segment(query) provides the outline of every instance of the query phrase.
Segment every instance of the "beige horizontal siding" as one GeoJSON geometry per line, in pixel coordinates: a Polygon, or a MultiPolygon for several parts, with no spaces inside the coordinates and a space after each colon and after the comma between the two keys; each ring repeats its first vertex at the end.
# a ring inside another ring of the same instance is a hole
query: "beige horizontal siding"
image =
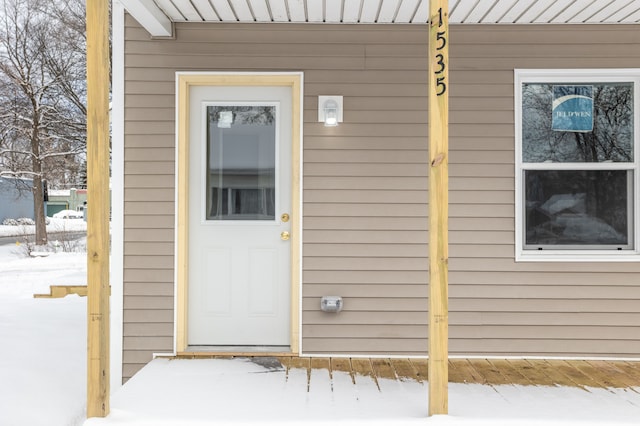
{"type": "Polygon", "coordinates": [[[171,310],[173,307],[173,296],[146,296],[128,295],[125,300],[124,307],[126,309],[141,309],[164,310],[171,310]]]}
{"type": "Polygon", "coordinates": [[[611,357],[637,357],[640,347],[637,340],[601,339],[595,337],[587,339],[556,339],[544,338],[536,339],[532,338],[524,339],[520,338],[494,339],[487,338],[456,340],[451,338],[450,345],[451,351],[463,353],[473,350],[483,353],[490,353],[499,356],[509,356],[514,353],[526,353],[531,356],[553,357],[557,352],[557,347],[564,347],[563,356],[570,357],[595,357],[602,356],[602,352],[596,348],[605,344],[611,357]]]}
{"type": "Polygon", "coordinates": [[[342,216],[340,217],[332,217],[326,220],[322,220],[316,217],[309,218],[306,224],[306,229],[329,229],[338,230],[342,229],[363,230],[426,230],[426,225],[420,217],[400,217],[396,218],[382,217],[361,217],[363,216],[353,217],[342,216]]]}
{"type": "MultiPolygon", "coordinates": [[[[640,315],[636,313],[611,313],[591,312],[587,313],[575,312],[564,313],[534,312],[524,312],[514,316],[512,312],[457,312],[451,326],[462,325],[494,325],[503,326],[507,324],[511,326],[529,326],[533,324],[546,327],[586,326],[594,327],[601,327],[605,326],[618,327],[620,332],[626,332],[631,339],[635,339],[633,327],[637,326],[640,315]]],[[[598,351],[602,354],[602,350],[598,351]]]]}
{"type": "Polygon", "coordinates": [[[423,284],[396,284],[391,286],[374,284],[345,285],[345,283],[325,284],[305,284],[304,296],[308,298],[314,298],[316,301],[327,292],[334,292],[330,294],[340,294],[344,297],[359,297],[363,294],[367,294],[370,297],[386,298],[399,297],[419,297],[426,298],[428,292],[423,284]]]}
{"type": "Polygon", "coordinates": [[[411,204],[393,205],[388,203],[384,204],[368,203],[359,204],[353,203],[341,203],[337,204],[329,203],[309,203],[305,205],[305,214],[312,218],[315,215],[323,214],[327,216],[334,216],[343,217],[347,216],[364,217],[381,216],[385,217],[392,216],[404,217],[419,216],[424,216],[427,210],[425,205],[417,204],[411,204]]]}
{"type": "Polygon", "coordinates": [[[132,362],[128,360],[128,358],[123,357],[123,380],[127,380],[131,377],[141,369],[149,362],[152,360],[152,352],[146,350],[136,351],[128,350],[130,351],[125,351],[125,355],[133,352],[137,352],[140,354],[140,358],[141,362],[132,362]]]}
{"type": "Polygon", "coordinates": [[[354,326],[350,325],[337,327],[333,325],[308,325],[303,328],[303,334],[314,335],[318,339],[341,338],[351,338],[355,334],[364,339],[376,338],[383,339],[391,338],[396,339],[400,338],[427,339],[427,328],[420,324],[413,325],[409,326],[405,325],[400,326],[391,324],[379,325],[366,325],[354,326]]]}
{"type": "MultiPolygon", "coordinates": [[[[426,150],[369,150],[365,152],[361,150],[329,150],[327,149],[319,150],[305,149],[304,156],[305,170],[305,174],[313,173],[313,163],[336,163],[334,164],[322,164],[325,166],[324,173],[337,173],[328,166],[336,167],[345,164],[358,164],[360,174],[364,175],[368,172],[373,176],[379,175],[378,170],[384,174],[384,166],[394,166],[401,168],[413,163],[422,164],[426,161],[428,155],[426,150]]],[[[426,175],[426,170],[420,169],[419,175],[426,175]]],[[[399,174],[400,169],[394,171],[399,174]]]]}
{"type": "Polygon", "coordinates": [[[415,177],[396,177],[392,180],[387,177],[361,176],[335,176],[325,177],[307,176],[304,180],[304,185],[305,189],[331,189],[340,190],[344,189],[367,190],[404,190],[408,189],[419,190],[425,190],[428,186],[425,178],[415,177]]]}
{"type": "MultiPolygon", "coordinates": [[[[327,324],[336,326],[345,324],[356,326],[365,325],[363,326],[374,325],[372,326],[393,325],[405,326],[421,325],[426,326],[427,322],[427,315],[422,311],[403,311],[399,312],[387,311],[378,312],[370,311],[353,311],[349,309],[341,312],[339,316],[332,316],[318,310],[312,310],[305,313],[304,325],[315,324],[327,324]]],[[[377,342],[381,351],[384,347],[383,342],[377,342]]],[[[387,346],[386,350],[390,353],[394,352],[393,348],[387,346]]],[[[356,340],[359,335],[355,334],[350,337],[356,340]]],[[[314,335],[310,335],[306,339],[313,339],[314,335]]],[[[357,329],[357,326],[352,329],[357,329]]],[[[426,344],[426,341],[422,343],[426,344]]]]}
{"type": "MultiPolygon", "coordinates": [[[[309,162],[305,171],[305,176],[311,177],[314,176],[357,176],[366,175],[383,177],[385,176],[392,177],[396,177],[400,175],[413,176],[422,176],[426,179],[426,175],[423,164],[412,164],[402,163],[390,164],[380,161],[376,164],[373,160],[370,164],[362,164],[358,162],[352,163],[347,162],[326,164],[321,163],[316,160],[316,163],[309,162]]],[[[424,156],[420,155],[416,155],[416,160],[424,156]]],[[[377,156],[370,156],[374,158],[377,156]]]]}
{"type": "MultiPolygon", "coordinates": [[[[487,258],[483,259],[451,257],[449,264],[452,271],[474,271],[501,272],[522,271],[555,272],[558,274],[548,277],[554,282],[561,284],[565,273],[583,271],[596,272],[600,272],[614,275],[621,272],[638,272],[638,265],[634,262],[617,262],[613,263],[603,262],[590,262],[592,263],[580,262],[573,263],[565,262],[515,262],[511,259],[487,258]]],[[[606,288],[608,281],[605,279],[598,282],[606,288]]],[[[587,282],[595,278],[587,278],[587,282]]],[[[602,296],[607,296],[605,292],[602,296]]]]}
{"type": "MultiPolygon", "coordinates": [[[[127,188],[167,188],[167,185],[172,185],[172,181],[170,176],[163,174],[155,174],[153,175],[130,175],[126,177],[125,184],[127,188]]],[[[151,158],[147,161],[154,161],[154,155],[150,155],[151,158]]],[[[125,152],[125,157],[129,153],[125,152]]],[[[140,158],[138,161],[142,161],[140,158]]]]}
{"type": "MultiPolygon", "coordinates": [[[[305,71],[303,181],[304,214],[302,348],[305,353],[425,354],[427,345],[427,160],[427,35],[425,26],[204,24],[176,24],[177,40],[153,40],[130,18],[126,26],[125,173],[125,248],[124,377],[128,378],[150,359],[151,353],[171,351],[173,343],[173,271],[175,164],[175,71],[305,71]],[[329,130],[317,122],[317,95],[343,94],[346,122],[329,130]],[[319,297],[335,293],[345,298],[345,309],[336,316],[319,311],[319,297]]],[[[460,26],[450,28],[450,215],[451,350],[453,355],[640,356],[640,295],[636,263],[515,263],[514,258],[514,141],[513,68],[640,67],[640,43],[635,26],[460,26]]]]}
{"type": "Polygon", "coordinates": [[[152,359],[151,354],[146,351],[136,350],[130,350],[125,353],[123,357],[124,364],[140,364],[144,365],[152,359]]]}
{"type": "Polygon", "coordinates": [[[175,290],[173,283],[139,282],[130,282],[127,287],[126,296],[145,296],[151,294],[158,296],[173,296],[175,290]]]}
{"type": "MultiPolygon", "coordinates": [[[[458,284],[469,283],[481,285],[493,284],[498,285],[512,285],[519,284],[523,285],[540,284],[544,284],[552,286],[558,285],[556,282],[556,272],[546,270],[534,271],[509,271],[496,274],[490,272],[474,271],[470,272],[458,270],[449,272],[450,283],[458,284]]],[[[638,286],[638,276],[637,271],[624,273],[619,271],[612,273],[609,271],[599,272],[587,271],[576,271],[577,267],[572,271],[567,271],[562,274],[562,285],[577,286],[581,287],[580,292],[585,291],[592,286],[598,286],[608,288],[618,286],[638,286]]]]}
{"type": "Polygon", "coordinates": [[[353,202],[360,203],[377,203],[384,202],[398,204],[415,204],[417,199],[426,202],[428,196],[426,190],[374,190],[370,191],[349,189],[345,190],[328,190],[320,189],[318,190],[305,190],[303,197],[307,202],[328,202],[339,203],[344,202],[349,203],[353,202]]]}
{"type": "MultiPolygon", "coordinates": [[[[450,283],[450,297],[454,299],[467,298],[471,295],[476,299],[492,299],[507,300],[510,305],[512,299],[526,299],[530,302],[541,300],[549,300],[549,295],[552,290],[556,301],[564,302],[565,300],[576,299],[576,285],[548,284],[538,283],[520,284],[514,283],[506,284],[482,285],[482,294],[473,294],[477,289],[477,284],[458,284],[450,283]]],[[[624,304],[635,303],[635,299],[640,299],[640,286],[616,286],[608,284],[606,288],[608,297],[599,308],[603,313],[614,306],[613,312],[618,308],[622,313],[624,304]],[[621,301],[622,305],[616,305],[617,301],[621,301]],[[611,301],[614,305],[607,305],[611,301]]],[[[581,285],[579,297],[582,302],[589,301],[591,307],[592,301],[602,301],[602,289],[595,285],[589,287],[581,285]]],[[[515,307],[519,303],[514,303],[515,307]]],[[[639,303],[637,308],[640,309],[639,303]]]]}
{"type": "Polygon", "coordinates": [[[129,268],[124,270],[124,281],[128,283],[129,282],[162,283],[173,283],[173,271],[171,265],[167,265],[167,269],[161,270],[149,270],[129,268]]]}
{"type": "Polygon", "coordinates": [[[424,285],[428,275],[426,271],[407,271],[401,274],[391,271],[370,271],[348,270],[344,271],[324,270],[309,270],[305,268],[303,271],[303,281],[305,285],[305,290],[307,284],[332,284],[336,283],[347,284],[389,284],[393,285],[398,284],[417,284],[424,285]]]}
{"type": "Polygon", "coordinates": [[[317,136],[305,135],[304,145],[305,149],[324,149],[347,150],[354,149],[358,150],[371,149],[377,149],[389,151],[398,151],[407,149],[414,150],[424,149],[424,137],[407,137],[399,140],[391,136],[382,137],[377,135],[367,137],[353,136],[346,139],[342,138],[328,138],[321,135],[317,136]]]}

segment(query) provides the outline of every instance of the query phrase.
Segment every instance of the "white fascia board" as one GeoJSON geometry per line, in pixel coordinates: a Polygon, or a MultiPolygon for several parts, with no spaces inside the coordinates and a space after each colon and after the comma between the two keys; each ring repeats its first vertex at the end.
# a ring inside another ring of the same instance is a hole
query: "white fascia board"
{"type": "Polygon", "coordinates": [[[125,29],[124,18],[124,9],[119,1],[115,0],[112,3],[112,42],[113,46],[112,57],[112,119],[111,123],[112,149],[111,185],[112,199],[110,275],[111,288],[110,307],[110,389],[112,393],[121,387],[123,372],[123,319],[124,243],[124,33],[125,29]]]}
{"type": "Polygon", "coordinates": [[[121,3],[129,14],[130,14],[154,37],[173,37],[172,22],[156,4],[153,0],[120,0],[121,3]]]}

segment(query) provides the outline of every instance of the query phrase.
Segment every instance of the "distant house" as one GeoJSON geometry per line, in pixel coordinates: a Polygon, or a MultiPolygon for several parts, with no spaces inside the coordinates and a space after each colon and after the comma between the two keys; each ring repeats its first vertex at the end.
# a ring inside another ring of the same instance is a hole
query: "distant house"
{"type": "Polygon", "coordinates": [[[27,218],[34,219],[34,203],[32,187],[33,183],[31,179],[22,179],[7,177],[0,177],[0,223],[6,219],[10,219],[27,218]]]}
{"type": "MultiPolygon", "coordinates": [[[[121,1],[128,13],[114,8],[114,110],[113,169],[115,178],[112,268],[112,375],[127,380],[158,354],[290,354],[304,356],[425,356],[428,340],[428,54],[427,1],[292,1],[210,2],[121,1]]],[[[450,91],[449,219],[450,349],[451,356],[506,357],[589,357],[640,358],[640,137],[640,10],[626,1],[561,2],[480,0],[451,2],[450,39],[450,79],[440,85],[450,91]],[[566,99],[576,99],[576,112],[561,109],[566,99]]]]}
{"type": "Polygon", "coordinates": [[[87,189],[78,189],[72,188],[67,190],[48,190],[48,199],[45,203],[45,210],[46,216],[51,217],[56,213],[65,210],[83,211],[85,207],[87,199],[87,189]]]}

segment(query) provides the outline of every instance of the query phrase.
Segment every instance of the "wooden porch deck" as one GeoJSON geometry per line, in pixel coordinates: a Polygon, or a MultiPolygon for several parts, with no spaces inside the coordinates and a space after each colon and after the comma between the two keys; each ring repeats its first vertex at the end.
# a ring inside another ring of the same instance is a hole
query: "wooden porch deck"
{"type": "MultiPolygon", "coordinates": [[[[584,389],[591,388],[610,388],[631,389],[636,393],[640,387],[640,361],[577,360],[521,359],[449,359],[449,383],[497,385],[564,386],[584,389]]],[[[364,376],[371,379],[377,384],[379,379],[426,382],[428,377],[428,361],[424,359],[414,359],[318,357],[301,357],[280,356],[276,357],[249,357],[253,362],[272,368],[285,369],[287,374],[293,369],[305,369],[309,388],[313,385],[311,370],[327,370],[330,377],[333,371],[348,372],[354,385],[358,380],[358,376],[364,376]]],[[[234,357],[228,356],[213,356],[209,358],[229,359],[234,357]]]]}
{"type": "MultiPolygon", "coordinates": [[[[353,425],[357,424],[417,426],[423,424],[428,415],[427,361],[423,359],[332,358],[304,358],[285,356],[208,356],[186,355],[152,360],[116,393],[112,401],[113,414],[99,425],[131,425],[138,420],[147,425],[165,425],[184,424],[184,418],[194,419],[194,424],[215,424],[272,425],[276,424],[353,425]]],[[[455,425],[491,424],[495,426],[565,424],[592,426],[637,424],[640,417],[640,362],[477,359],[452,359],[450,363],[449,414],[455,425]]]]}

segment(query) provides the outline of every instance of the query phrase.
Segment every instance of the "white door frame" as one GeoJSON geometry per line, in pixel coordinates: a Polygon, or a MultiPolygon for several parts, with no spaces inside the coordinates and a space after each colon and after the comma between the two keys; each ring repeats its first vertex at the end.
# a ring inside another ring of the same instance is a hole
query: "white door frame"
{"type": "Polygon", "coordinates": [[[175,255],[175,288],[174,345],[177,354],[187,354],[188,306],[188,229],[189,145],[189,105],[190,87],[195,86],[286,86],[291,87],[292,97],[292,166],[291,254],[291,323],[290,354],[300,354],[300,319],[301,299],[302,211],[302,138],[303,72],[279,73],[177,72],[176,76],[176,192],[175,255]]]}

